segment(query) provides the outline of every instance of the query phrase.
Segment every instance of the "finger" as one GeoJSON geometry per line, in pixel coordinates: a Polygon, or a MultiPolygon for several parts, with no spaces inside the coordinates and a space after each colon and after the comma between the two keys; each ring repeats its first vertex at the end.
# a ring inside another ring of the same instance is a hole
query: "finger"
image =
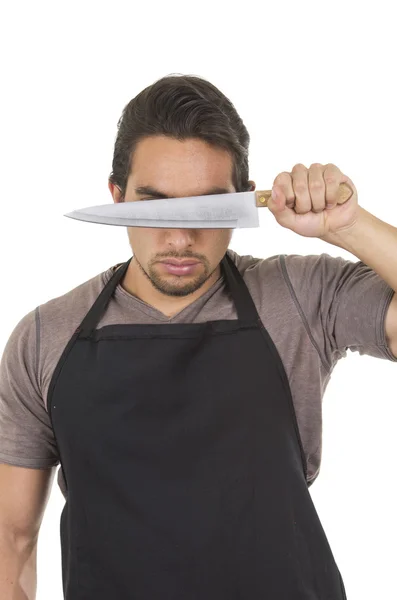
{"type": "Polygon", "coordinates": [[[323,178],[323,174],[324,166],[318,163],[314,163],[309,167],[308,178],[308,182],[312,205],[312,210],[316,213],[325,211],[326,198],[325,200],[325,183],[323,178]]]}
{"type": "Polygon", "coordinates": [[[273,186],[277,185],[277,190],[282,193],[286,200],[286,206],[289,208],[293,208],[295,204],[295,196],[292,183],[292,179],[290,173],[286,172],[282,172],[276,177],[274,181],[273,186]]]}
{"type": "Polygon", "coordinates": [[[325,184],[325,190],[326,208],[332,209],[337,205],[339,186],[341,182],[343,174],[341,173],[340,169],[333,164],[327,164],[324,171],[323,176],[325,184]]]}
{"type": "Polygon", "coordinates": [[[312,208],[312,203],[309,191],[308,182],[308,170],[303,164],[298,164],[293,167],[291,174],[292,174],[293,186],[295,197],[295,213],[302,214],[310,212],[312,208]]]}

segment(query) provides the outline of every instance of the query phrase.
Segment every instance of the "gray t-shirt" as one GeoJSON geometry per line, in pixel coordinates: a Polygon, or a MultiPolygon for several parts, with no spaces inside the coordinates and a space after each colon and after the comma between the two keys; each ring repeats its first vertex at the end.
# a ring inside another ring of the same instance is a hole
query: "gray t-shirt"
{"type": "MultiPolygon", "coordinates": [[[[288,377],[307,464],[308,481],[314,481],[320,470],[322,442],[322,399],[334,367],[339,359],[345,357],[347,349],[375,357],[397,362],[387,345],[385,333],[385,316],[394,292],[384,280],[361,261],[353,262],[326,254],[316,255],[276,255],[265,259],[239,255],[229,248],[228,252],[242,275],[264,324],[277,348],[288,377]]],[[[47,409],[47,394],[52,375],[65,346],[116,268],[118,263],[70,291],[39,306],[23,317],[12,332],[3,352],[0,365],[0,462],[30,468],[46,468],[60,464],[58,451],[47,409]]],[[[119,283],[97,328],[112,324],[126,324],[197,323],[206,321],[238,318],[233,303],[222,276],[208,291],[171,318],[129,293],[119,283]]],[[[58,484],[65,499],[67,495],[61,467],[58,471],[58,484]]]]}

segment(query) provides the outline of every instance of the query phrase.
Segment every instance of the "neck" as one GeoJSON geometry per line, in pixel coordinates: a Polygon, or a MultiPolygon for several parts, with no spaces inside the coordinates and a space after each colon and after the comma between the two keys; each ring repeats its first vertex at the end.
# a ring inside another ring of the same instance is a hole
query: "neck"
{"type": "Polygon", "coordinates": [[[121,282],[121,284],[124,290],[161,312],[167,317],[171,317],[179,312],[192,303],[208,291],[221,276],[221,268],[220,263],[206,282],[198,289],[194,292],[186,296],[181,297],[175,296],[169,296],[161,292],[153,286],[151,282],[141,270],[133,257],[130,263],[126,273],[121,282]]]}

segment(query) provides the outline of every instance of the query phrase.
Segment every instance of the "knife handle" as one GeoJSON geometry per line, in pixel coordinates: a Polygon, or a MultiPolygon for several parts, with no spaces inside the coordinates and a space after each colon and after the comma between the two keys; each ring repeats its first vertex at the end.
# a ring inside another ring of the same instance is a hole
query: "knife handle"
{"type": "MultiPolygon", "coordinates": [[[[271,196],[272,190],[260,190],[256,191],[255,190],[256,204],[257,207],[268,207],[268,202],[271,196]]],[[[349,185],[345,183],[341,183],[339,186],[339,193],[338,200],[337,204],[342,204],[346,202],[353,195],[353,191],[349,185]]]]}

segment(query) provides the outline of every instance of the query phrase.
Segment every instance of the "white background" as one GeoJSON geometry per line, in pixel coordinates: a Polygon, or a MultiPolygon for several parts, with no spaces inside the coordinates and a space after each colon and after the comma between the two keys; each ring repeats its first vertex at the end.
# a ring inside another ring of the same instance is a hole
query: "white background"
{"type": "MultiPolygon", "coordinates": [[[[136,2],[22,2],[14,0],[1,8],[1,137],[0,262],[1,270],[0,350],[18,321],[36,306],[66,292],[131,255],[126,229],[73,221],[62,215],[77,208],[113,202],[107,186],[118,120],[125,105],[145,87],[167,74],[191,74],[207,78],[232,100],[251,134],[250,175],[260,189],[270,189],[277,174],[301,163],[308,167],[314,162],[335,164],[356,183],[360,204],[381,219],[397,227],[395,144],[397,133],[396,38],[392,2],[249,2],[238,3],[136,2]]],[[[349,600],[397,599],[397,581],[395,576],[397,527],[396,516],[396,363],[348,352],[335,369],[324,398],[323,462],[320,476],[310,490],[344,581],[349,600]]],[[[358,257],[314,238],[304,238],[278,225],[270,211],[263,209],[260,228],[235,230],[231,246],[236,252],[264,258],[278,253],[317,254],[324,252],[356,261],[358,257]]],[[[62,599],[59,519],[64,501],[55,481],[40,533],[38,553],[38,600],[62,599]]]]}

